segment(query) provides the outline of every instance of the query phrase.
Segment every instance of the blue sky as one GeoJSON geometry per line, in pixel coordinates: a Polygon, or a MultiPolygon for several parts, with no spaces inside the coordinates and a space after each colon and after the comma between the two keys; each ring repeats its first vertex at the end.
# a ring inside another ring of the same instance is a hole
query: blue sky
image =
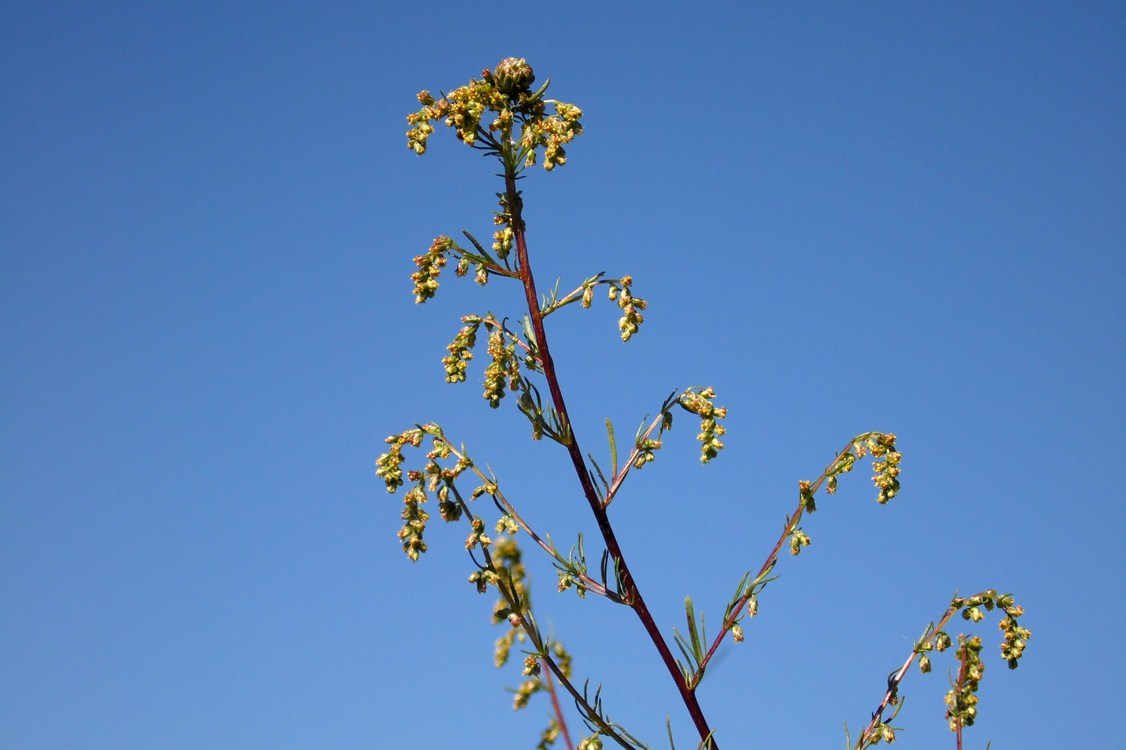
{"type": "MultiPolygon", "coordinates": [[[[609,305],[553,316],[548,327],[583,447],[599,453],[605,416],[626,433],[675,388],[711,383],[730,412],[726,452],[701,469],[689,420],[679,420],[656,464],[632,478],[612,509],[622,544],[665,633],[681,624],[686,593],[716,622],[739,577],[766,557],[803,478],[814,478],[849,436],[875,429],[897,432],[904,455],[903,494],[884,508],[860,471],[805,524],[814,546],[781,564],[746,638],[710,670],[699,694],[723,748],[836,746],[878,704],[885,677],[953,594],[995,586],[1016,593],[1034,635],[1022,667],[1011,674],[997,657],[995,619],[985,623],[987,670],[969,747],[1108,746],[1120,735],[1123,600],[1122,503],[1126,202],[1126,13],[1114,3],[850,4],[685,3],[525,5],[322,3],[8,3],[0,11],[0,353],[0,746],[14,748],[233,748],[532,747],[548,708],[542,702],[515,716],[505,690],[519,675],[492,669],[491,603],[466,584],[465,527],[430,531],[431,554],[412,566],[397,548],[399,498],[386,495],[372,468],[386,435],[432,418],[495,470],[521,509],[562,544],[593,528],[559,449],[531,442],[512,407],[489,411],[476,384],[444,385],[439,361],[464,312],[519,313],[516,287],[447,282],[430,305],[411,303],[411,261],[438,233],[489,232],[496,170],[442,131],[422,159],[405,149],[405,117],[419,89],[452,89],[508,55],[526,56],[557,97],[584,107],[586,130],[557,174],[533,173],[524,184],[530,248],[541,284],[629,272],[651,307],[639,337],[621,345],[609,305]]],[[[681,747],[693,747],[691,725],[634,617],[602,601],[556,595],[549,565],[531,565],[540,616],[574,652],[576,673],[602,685],[608,712],[657,749],[669,713],[681,747]]],[[[954,747],[942,717],[947,661],[904,683],[903,747],[954,747]]]]}

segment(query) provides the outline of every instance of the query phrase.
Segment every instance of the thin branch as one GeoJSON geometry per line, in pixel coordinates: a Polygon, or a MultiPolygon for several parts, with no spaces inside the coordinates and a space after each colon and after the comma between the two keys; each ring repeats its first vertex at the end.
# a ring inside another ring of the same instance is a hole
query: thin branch
{"type": "MultiPolygon", "coordinates": [[[[510,170],[505,173],[506,197],[517,252],[518,266],[524,286],[526,302],[549,389],[556,412],[568,438],[565,444],[584,494],[595,518],[606,546],[614,560],[620,576],[626,600],[634,610],[666,666],[701,737],[705,738],[711,736],[711,730],[693,690],[688,686],[629,569],[584,459],[570,421],[556,370],[551,355],[540,309],[534,279],[529,262],[521,200],[517,190],[515,174],[510,170]]],[[[712,750],[719,750],[713,739],[712,750]]]]}
{"type": "Polygon", "coordinates": [[[572,750],[575,746],[572,744],[567,725],[551,676],[550,667],[548,672],[544,674],[544,680],[545,688],[549,694],[551,701],[557,724],[563,737],[565,745],[568,750],[572,750]]]}
{"type": "MultiPolygon", "coordinates": [[[[564,674],[562,670],[548,652],[547,645],[540,636],[539,631],[531,620],[530,612],[525,614],[525,608],[521,606],[519,595],[515,590],[510,589],[503,577],[498,575],[496,585],[504,598],[516,620],[515,624],[520,626],[536,649],[538,655],[585,713],[598,727],[600,731],[628,750],[634,750],[633,746],[614,729],[585,698],[564,674]]],[[[464,514],[471,523],[475,518],[468,505],[455,487],[450,486],[464,514]]],[[[482,545],[482,551],[485,562],[485,568],[496,573],[498,569],[494,563],[487,546],[482,545]]]]}
{"type": "MultiPolygon", "coordinates": [[[[867,742],[876,729],[883,721],[883,715],[888,706],[897,699],[899,686],[919,654],[918,646],[916,646],[902,665],[889,679],[887,689],[879,705],[872,715],[872,719],[858,739],[856,747],[861,748],[867,747],[867,742]]],[[[931,642],[959,609],[955,607],[950,607],[943,617],[934,625],[928,629],[919,643],[931,642]]]]}
{"type": "MultiPolygon", "coordinates": [[[[616,495],[637,458],[641,453],[641,449],[635,444],[634,448],[623,465],[622,470],[614,475],[611,479],[611,483],[601,504],[603,509],[607,508],[616,495]]],[[[663,411],[649,426],[636,442],[641,443],[649,439],[651,434],[662,423],[664,416],[663,411]]]]}
{"type": "MultiPolygon", "coordinates": [[[[798,526],[806,507],[804,500],[799,500],[798,506],[785,526],[781,535],[764,562],[754,580],[758,580],[768,573],[775,564],[780,551],[786,540],[798,526]]],[[[741,612],[753,593],[753,589],[748,589],[746,593],[735,603],[728,618],[724,620],[700,667],[700,675],[719,647],[726,635],[741,616],[741,612]]],[[[810,487],[810,495],[815,494],[844,456],[849,453],[857,442],[877,433],[869,433],[851,439],[810,487]]]]}
{"type": "MultiPolygon", "coordinates": [[[[495,492],[490,493],[503,508],[515,521],[542,549],[561,564],[567,565],[568,561],[563,558],[554,546],[540,537],[518,512],[497,487],[495,492]]],[[[621,597],[586,574],[580,576],[584,588],[594,593],[605,597],[616,603],[624,603],[621,597]]],[[[470,469],[483,481],[494,486],[493,480],[485,475],[476,464],[460,451],[442,434],[434,437],[446,445],[451,455],[469,462],[470,469]]]]}

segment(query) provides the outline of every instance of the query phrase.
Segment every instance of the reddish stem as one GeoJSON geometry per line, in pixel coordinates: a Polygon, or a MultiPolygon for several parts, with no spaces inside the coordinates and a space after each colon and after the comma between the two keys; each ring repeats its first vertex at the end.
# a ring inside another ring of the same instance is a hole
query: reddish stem
{"type": "Polygon", "coordinates": [[[575,747],[572,743],[564,716],[551,676],[550,668],[543,675],[545,686],[549,693],[557,724],[559,727],[564,740],[565,746],[570,750],[575,747]]]}
{"type": "MultiPolygon", "coordinates": [[[[519,275],[523,284],[531,322],[545,377],[556,413],[569,438],[565,444],[585,496],[597,523],[607,549],[614,560],[622,582],[624,599],[632,607],[659,653],[674,682],[702,740],[711,738],[711,731],[693,690],[687,685],[674,656],[661,634],[626,563],[625,559],[589,472],[570,422],[562,392],[550,352],[532,272],[529,264],[521,202],[516,187],[515,176],[510,172],[505,175],[507,205],[517,253],[519,275]]],[[[711,750],[719,750],[712,738],[711,750]]]]}

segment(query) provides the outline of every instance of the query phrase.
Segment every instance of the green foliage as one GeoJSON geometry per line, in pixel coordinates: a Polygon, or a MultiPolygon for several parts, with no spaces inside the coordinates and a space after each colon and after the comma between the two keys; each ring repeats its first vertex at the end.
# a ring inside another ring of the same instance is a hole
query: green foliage
{"type": "MultiPolygon", "coordinates": [[[[500,407],[508,393],[516,394],[515,407],[531,424],[533,439],[547,438],[564,448],[601,535],[598,571],[592,575],[582,534],[564,556],[547,533],[538,533],[501,489],[497,478],[470,459],[464,445],[455,445],[436,424],[419,424],[387,438],[389,449],[376,460],[376,472],[391,494],[405,486],[399,538],[406,555],[415,562],[428,550],[424,536],[430,517],[423,506],[436,496],[442,522],[469,524],[465,547],[472,566],[467,580],[483,593],[493,588],[499,597],[492,611],[493,623],[506,628],[495,644],[494,663],[499,668],[509,663],[514,646],[520,649],[521,682],[513,691],[515,708],[522,709],[537,692],[549,695],[553,714],[536,747],[549,748],[562,737],[568,749],[599,750],[607,740],[627,749],[649,747],[607,716],[600,688],[574,682],[572,658],[562,644],[543,633],[534,616],[529,579],[516,537],[521,531],[553,561],[560,592],[572,589],[583,599],[589,593],[633,610],[668,672],[699,734],[698,748],[719,749],[717,741],[695,694],[708,666],[730,632],[733,643],[744,641],[743,620],[757,615],[761,595],[772,581],[782,547],[797,555],[812,542],[799,522],[816,511],[816,494],[822,486],[832,496],[841,477],[870,455],[880,505],[899,495],[902,457],[894,433],[866,432],[851,438],[816,479],[799,481],[796,507],[786,518],[778,540],[755,574],[742,575],[711,639],[689,596],[685,601],[685,633],[674,628],[672,640],[683,658],[677,659],[654,620],[617,541],[608,511],[630,474],[654,463],[678,406],[699,419],[700,460],[707,465],[724,449],[726,408],[715,404],[716,391],[706,386],[675,390],[661,403],[654,418],[643,417],[628,455],[621,456],[613,424],[607,418],[608,476],[592,454],[583,452],[569,417],[543,325],[544,318],[576,302],[588,309],[600,285],[622,313],[617,326],[624,343],[639,332],[648,302],[634,294],[631,275],[610,278],[598,271],[561,296],[558,282],[548,295],[538,294],[525,239],[522,193],[515,188],[523,170],[539,162],[548,172],[567,163],[566,148],[582,131],[582,111],[574,105],[545,98],[548,82],[533,92],[534,74],[526,60],[509,58],[471,82],[438,98],[423,90],[417,97],[423,108],[409,116],[408,147],[422,155],[438,122],[454,130],[459,141],[500,161],[503,180],[491,249],[463,231],[471,247],[463,247],[446,235],[439,235],[416,261],[412,280],[417,304],[435,298],[442,271],[452,260],[457,276],[473,275],[482,286],[494,276],[519,283],[527,305],[517,318],[466,314],[442,362],[447,383],[465,382],[482,333],[487,356],[482,395],[493,409],[500,407]],[[559,691],[567,692],[590,734],[573,745],[559,691]],[[416,468],[403,470],[408,449],[419,450],[430,447],[416,468]],[[482,510],[475,502],[487,496],[493,503],[482,510]],[[491,526],[483,518],[489,511],[498,514],[491,526]]],[[[932,654],[948,650],[953,641],[943,628],[959,611],[967,622],[978,622],[995,609],[1001,611],[1002,655],[1011,668],[1017,667],[1031,633],[1017,622],[1024,612],[1009,595],[990,590],[967,598],[955,597],[939,622],[930,623],[902,666],[889,673],[883,698],[854,746],[859,750],[897,738],[891,723],[902,704],[898,687],[916,658],[923,673],[931,671],[932,654]]],[[[955,657],[959,666],[946,700],[946,717],[957,736],[977,718],[977,690],[984,671],[980,636],[959,634],[955,657]]]]}

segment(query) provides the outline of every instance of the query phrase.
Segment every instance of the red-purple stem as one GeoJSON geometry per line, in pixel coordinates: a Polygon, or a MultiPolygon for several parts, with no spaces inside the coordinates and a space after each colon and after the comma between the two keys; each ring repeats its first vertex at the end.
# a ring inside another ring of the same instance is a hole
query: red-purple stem
{"type": "MultiPolygon", "coordinates": [[[[597,523],[607,549],[614,561],[624,589],[623,594],[625,601],[632,607],[659,653],[674,682],[702,740],[710,738],[712,733],[694,692],[687,684],[674,657],[656,624],[627,565],[609,520],[584,460],[576,437],[571,426],[562,392],[550,352],[532,272],[529,263],[521,205],[514,174],[505,174],[506,196],[510,225],[513,230],[520,275],[542,366],[554,408],[565,431],[566,447],[586,498],[597,523]]],[[[713,738],[710,747],[714,750],[719,750],[713,738]]]]}

